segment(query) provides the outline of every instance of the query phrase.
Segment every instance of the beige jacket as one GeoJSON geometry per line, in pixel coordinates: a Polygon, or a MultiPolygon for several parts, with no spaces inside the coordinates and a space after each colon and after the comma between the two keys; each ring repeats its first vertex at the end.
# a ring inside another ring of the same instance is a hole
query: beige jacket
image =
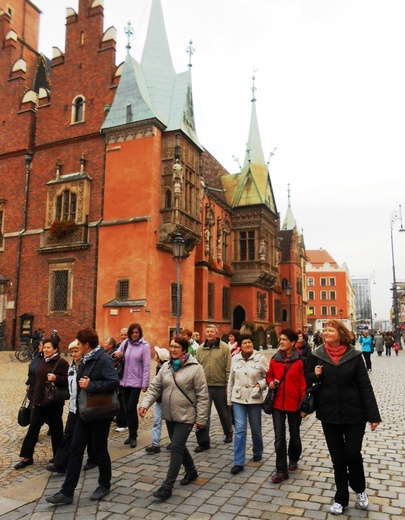
{"type": "Polygon", "coordinates": [[[211,348],[207,347],[205,343],[201,344],[196,353],[196,360],[203,366],[208,386],[225,387],[227,386],[232,359],[228,345],[217,338],[216,345],[219,345],[211,348]]]}
{"type": "Polygon", "coordinates": [[[161,396],[162,400],[162,416],[164,420],[180,423],[206,425],[208,418],[209,405],[208,388],[203,369],[192,355],[186,362],[176,373],[169,362],[164,363],[162,367],[150,385],[139,407],[149,409],[161,396]],[[189,401],[178,387],[180,387],[193,403],[189,401]]]}
{"type": "Polygon", "coordinates": [[[266,375],[269,364],[265,356],[261,352],[254,351],[247,361],[244,359],[241,353],[239,353],[233,357],[227,391],[227,401],[229,406],[234,402],[241,404],[261,404],[264,398],[264,394],[267,387],[266,375]],[[255,387],[258,383],[260,388],[255,387]]]}

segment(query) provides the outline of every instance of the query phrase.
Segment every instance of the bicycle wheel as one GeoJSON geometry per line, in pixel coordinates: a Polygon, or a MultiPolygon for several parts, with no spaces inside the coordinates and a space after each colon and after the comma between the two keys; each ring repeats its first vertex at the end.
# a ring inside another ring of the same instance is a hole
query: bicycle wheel
{"type": "Polygon", "coordinates": [[[21,362],[26,362],[32,359],[31,354],[31,353],[28,347],[23,347],[16,351],[15,355],[17,359],[21,362]]]}

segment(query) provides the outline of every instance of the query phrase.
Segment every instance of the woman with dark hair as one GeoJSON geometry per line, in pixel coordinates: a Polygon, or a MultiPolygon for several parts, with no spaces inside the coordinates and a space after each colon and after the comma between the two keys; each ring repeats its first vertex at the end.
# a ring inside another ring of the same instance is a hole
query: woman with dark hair
{"type": "Polygon", "coordinates": [[[140,417],[144,418],[149,408],[161,397],[162,401],[162,416],[166,423],[171,443],[169,467],[166,478],[159,489],[154,492],[153,496],[163,501],[169,498],[172,494],[172,490],[182,465],[185,467],[185,475],[179,484],[188,485],[199,477],[190,453],[186,446],[186,442],[193,427],[204,428],[207,422],[209,405],[208,388],[203,367],[188,352],[188,342],[184,336],[176,335],[170,342],[170,359],[162,367],[152,382],[140,405],[139,412],[140,417]]]}
{"type": "Polygon", "coordinates": [[[150,369],[151,349],[149,344],[143,337],[143,331],[141,326],[136,323],[132,323],[128,328],[128,338],[120,344],[119,348],[114,353],[112,357],[117,358],[124,357],[124,365],[123,376],[120,383],[120,389],[126,415],[129,432],[129,436],[123,444],[129,444],[131,448],[135,448],[137,444],[138,420],[137,407],[141,391],[145,393],[149,385],[150,375],[150,369]]]}
{"type": "Polygon", "coordinates": [[[349,505],[349,485],[356,494],[356,507],[366,510],[370,504],[365,490],[366,484],[361,449],[367,421],[370,423],[371,431],[375,430],[381,420],[376,400],[366,367],[362,358],[362,352],[352,345],[353,335],[340,320],[330,320],[324,324],[323,338],[325,342],[313,351],[313,368],[308,375],[310,382],[321,381],[317,394],[316,416],[321,422],[329,452],[332,460],[336,487],[335,502],[330,509],[331,513],[337,515],[342,513],[349,505]]]}
{"type": "MultiPolygon", "coordinates": [[[[93,501],[99,501],[110,493],[112,472],[110,456],[108,450],[108,438],[112,417],[84,421],[80,415],[80,406],[79,406],[72,437],[70,454],[68,462],[66,476],[60,491],[54,495],[46,498],[47,502],[56,505],[66,505],[72,503],[74,494],[80,475],[84,452],[87,444],[91,443],[95,459],[99,469],[98,487],[89,498],[93,501]]],[[[97,332],[89,327],[77,332],[77,344],[78,352],[83,358],[79,366],[76,379],[78,396],[80,399],[80,392],[87,392],[91,394],[97,394],[112,393],[118,389],[119,380],[111,358],[99,344],[97,332]]]]}
{"type": "Polygon", "coordinates": [[[21,461],[15,465],[15,469],[19,470],[33,464],[33,456],[36,444],[39,436],[40,430],[46,418],[48,424],[51,437],[53,456],[55,456],[57,450],[63,439],[63,423],[62,418],[64,401],[49,402],[45,402],[45,387],[47,381],[54,382],[57,387],[67,387],[68,381],[67,373],[69,366],[67,362],[60,356],[58,342],[53,338],[47,338],[42,341],[43,345],[43,357],[39,359],[35,372],[31,381],[35,381],[31,400],[32,408],[30,424],[20,452],[21,461]]]}
{"type": "Polygon", "coordinates": [[[233,409],[235,430],[234,447],[234,465],[230,472],[235,475],[244,470],[246,447],[247,427],[248,417],[252,436],[253,450],[253,461],[257,462],[262,459],[263,447],[261,420],[262,413],[261,406],[263,399],[263,391],[267,388],[266,375],[268,368],[268,362],[262,353],[254,350],[253,337],[249,334],[238,334],[238,343],[241,352],[233,357],[228,381],[227,394],[228,406],[233,409]]]}
{"type": "Polygon", "coordinates": [[[238,338],[240,337],[240,331],[239,331],[235,329],[231,329],[228,335],[228,344],[230,351],[232,357],[239,353],[241,351],[240,346],[238,342],[238,338]]]}
{"type": "Polygon", "coordinates": [[[272,413],[275,438],[274,442],[276,454],[276,472],[271,478],[272,482],[279,483],[289,478],[289,471],[295,471],[298,467],[298,463],[302,450],[300,431],[301,420],[305,415],[298,411],[298,407],[305,394],[307,385],[305,375],[303,359],[295,348],[298,338],[297,333],[291,329],[284,329],[279,335],[279,349],[271,360],[268,372],[266,376],[270,389],[277,388],[272,413]],[[290,438],[287,450],[286,431],[286,418],[288,423],[290,438]],[[287,465],[287,455],[289,460],[287,465]]]}

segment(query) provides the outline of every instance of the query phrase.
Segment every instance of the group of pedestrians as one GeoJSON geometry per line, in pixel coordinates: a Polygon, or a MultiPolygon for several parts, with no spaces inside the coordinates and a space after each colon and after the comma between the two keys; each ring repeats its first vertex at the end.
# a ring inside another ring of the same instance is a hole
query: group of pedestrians
{"type": "Polygon", "coordinates": [[[368,501],[361,450],[366,423],[370,423],[373,432],[381,420],[366,365],[361,356],[362,352],[353,346],[353,335],[338,319],[326,322],[322,336],[323,342],[312,351],[303,332],[285,328],[279,335],[279,348],[269,363],[263,352],[255,350],[253,336],[232,329],[228,345],[220,339],[216,325],[206,326],[204,342],[196,345],[191,343],[193,336],[190,332],[172,337],[168,348],[155,347],[156,377],[149,382],[151,351],[150,345],[143,337],[142,327],[136,323],[130,325],[118,346],[108,337],[101,348],[96,331],[88,328],[78,332],[76,341],[68,347],[74,361],[70,368],[50,339],[43,340],[44,357],[36,361],[37,366],[30,366],[29,389],[33,386],[31,423],[20,453],[22,459],[15,467],[21,469],[33,463],[33,452],[42,423],[47,420],[50,427],[54,457],[47,469],[66,475],[60,491],[46,501],[55,505],[72,503],[87,446],[89,456],[88,463],[99,468],[98,486],[90,500],[101,500],[111,491],[111,463],[107,446],[112,417],[85,422],[79,412],[77,398],[81,392],[99,393],[120,391],[129,435],[125,443],[134,448],[137,442],[138,416],[144,418],[150,406],[155,405],[155,412],[152,444],[145,449],[148,454],[160,453],[161,421],[165,420],[170,440],[170,461],[166,477],[153,496],[162,501],[170,497],[182,465],[186,470],[179,484],[186,486],[198,478],[198,470],[187,446],[189,435],[194,429],[197,440],[196,454],[211,449],[210,420],[212,404],[216,406],[226,443],[233,443],[234,459],[231,474],[236,475],[243,471],[245,466],[248,424],[251,432],[253,462],[261,462],[264,446],[262,432],[262,404],[268,390],[276,390],[272,413],[274,431],[275,469],[271,477],[272,483],[279,484],[288,479],[290,472],[298,470],[302,449],[300,426],[307,413],[299,406],[308,390],[316,383],[316,416],[321,422],[333,466],[336,486],[335,501],[329,512],[340,515],[349,504],[349,485],[356,494],[356,507],[367,509],[368,501]],[[69,413],[64,436],[62,422],[63,403],[45,404],[41,399],[44,393],[45,379],[60,387],[70,385],[69,413]],[[120,380],[114,365],[117,361],[124,361],[120,380]]]}

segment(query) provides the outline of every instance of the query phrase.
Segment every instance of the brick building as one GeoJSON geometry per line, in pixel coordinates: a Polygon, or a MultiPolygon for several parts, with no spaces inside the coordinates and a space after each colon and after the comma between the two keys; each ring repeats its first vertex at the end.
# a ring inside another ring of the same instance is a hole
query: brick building
{"type": "Polygon", "coordinates": [[[348,328],[352,330],[352,325],[355,315],[355,296],[349,272],[346,264],[339,266],[329,253],[325,250],[320,249],[318,250],[307,250],[306,253],[308,260],[306,267],[308,293],[308,321],[313,327],[314,332],[322,327],[322,322],[328,319],[342,319],[348,328]]]}
{"type": "MultiPolygon", "coordinates": [[[[190,65],[185,72],[176,73],[172,63],[160,0],[152,0],[148,31],[140,63],[132,58],[130,46],[123,64],[115,65],[116,29],[103,27],[103,2],[99,0],[79,0],[78,12],[67,9],[65,52],[55,47],[51,61],[37,51],[40,12],[30,0],[0,0],[1,73],[0,210],[0,321],[5,327],[7,347],[19,346],[21,333],[29,334],[39,326],[47,332],[57,328],[65,348],[82,326],[95,325],[101,337],[117,336],[120,328],[139,321],[150,344],[166,344],[177,323],[177,272],[171,245],[177,233],[185,240],[186,253],[181,265],[181,325],[201,332],[207,323],[216,322],[222,334],[247,322],[258,331],[262,345],[269,323],[282,326],[283,293],[280,275],[279,216],[261,144],[256,111],[256,100],[253,94],[247,151],[243,167],[238,174],[229,174],[201,144],[195,130],[190,65]]],[[[301,265],[302,245],[296,237],[293,243],[300,251],[297,262],[301,265]]],[[[301,316],[302,297],[298,303],[296,315],[301,316]]]]}

